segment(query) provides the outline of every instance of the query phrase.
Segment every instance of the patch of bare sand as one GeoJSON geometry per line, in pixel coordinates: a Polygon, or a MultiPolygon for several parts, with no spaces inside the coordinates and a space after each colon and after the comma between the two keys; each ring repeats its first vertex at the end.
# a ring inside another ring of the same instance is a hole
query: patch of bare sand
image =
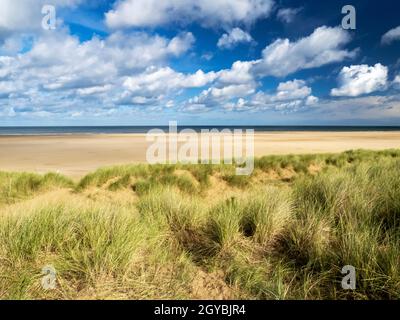
{"type": "Polygon", "coordinates": [[[222,179],[220,172],[209,177],[210,184],[208,188],[204,191],[204,197],[207,203],[211,206],[223,200],[231,198],[239,194],[240,192],[239,188],[234,188],[228,185],[228,183],[222,179]]]}
{"type": "MultiPolygon", "coordinates": [[[[114,165],[146,162],[146,151],[150,144],[147,142],[144,134],[106,135],[93,135],[38,136],[0,136],[0,170],[7,171],[25,171],[43,173],[51,171],[60,173],[76,179],[101,167],[114,165]]],[[[382,150],[387,149],[400,148],[400,132],[284,132],[268,133],[256,132],[255,137],[255,156],[259,157],[267,155],[288,154],[333,153],[354,149],[382,150]]]]}
{"type": "Polygon", "coordinates": [[[223,271],[208,273],[201,270],[196,274],[191,286],[192,290],[191,296],[192,294],[193,299],[200,300],[232,300],[234,297],[234,291],[228,286],[224,280],[225,276],[223,271]]]}

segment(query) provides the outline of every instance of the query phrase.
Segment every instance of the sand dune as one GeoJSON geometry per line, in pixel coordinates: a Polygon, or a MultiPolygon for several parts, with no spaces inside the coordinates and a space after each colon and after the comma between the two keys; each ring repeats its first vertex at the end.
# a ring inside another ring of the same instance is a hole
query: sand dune
{"type": "MultiPolygon", "coordinates": [[[[0,136],[0,170],[7,171],[26,171],[42,173],[53,171],[77,178],[100,167],[119,164],[146,162],[146,151],[150,143],[146,141],[144,134],[122,134],[120,135],[75,135],[53,136],[0,136]]],[[[354,149],[363,149],[380,150],[394,148],[400,148],[400,132],[277,132],[273,133],[255,133],[255,155],[259,156],[275,154],[293,154],[339,152],[354,149]]]]}

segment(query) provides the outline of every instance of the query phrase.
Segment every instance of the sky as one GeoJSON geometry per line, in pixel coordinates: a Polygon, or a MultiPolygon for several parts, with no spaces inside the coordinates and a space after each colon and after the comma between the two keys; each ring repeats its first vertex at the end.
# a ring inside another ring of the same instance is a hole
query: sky
{"type": "Polygon", "coordinates": [[[1,0],[0,21],[0,126],[141,125],[167,125],[169,121],[176,121],[182,125],[400,125],[400,2],[391,0],[304,1],[294,0],[58,0],[1,0]],[[355,10],[355,19],[348,20],[347,12],[342,14],[342,7],[351,4],[355,10]],[[348,29],[348,22],[353,22],[355,29],[348,29]]]}

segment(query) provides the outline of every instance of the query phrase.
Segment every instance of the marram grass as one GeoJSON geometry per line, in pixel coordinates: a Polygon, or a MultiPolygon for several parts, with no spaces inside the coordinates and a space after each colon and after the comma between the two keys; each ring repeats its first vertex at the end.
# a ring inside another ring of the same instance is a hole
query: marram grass
{"type": "Polygon", "coordinates": [[[400,151],[392,150],[377,152],[359,150],[340,154],[264,157],[256,161],[253,176],[236,178],[233,166],[183,165],[156,166],[134,165],[100,169],[76,183],[57,174],[0,173],[0,298],[5,299],[400,299],[400,151]],[[355,266],[357,274],[356,290],[344,291],[341,286],[341,269],[346,265],[355,266]],[[55,290],[44,290],[41,284],[43,266],[55,267],[57,280],[55,290]]]}

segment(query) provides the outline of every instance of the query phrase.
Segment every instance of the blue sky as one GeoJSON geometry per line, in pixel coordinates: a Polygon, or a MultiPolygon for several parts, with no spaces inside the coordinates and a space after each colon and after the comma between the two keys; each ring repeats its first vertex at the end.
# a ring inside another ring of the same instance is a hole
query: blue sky
{"type": "Polygon", "coordinates": [[[121,0],[117,1],[95,0],[3,0],[0,15],[0,125],[164,125],[173,120],[181,124],[250,125],[400,125],[400,4],[392,0],[369,1],[229,0],[121,0]],[[342,26],[342,6],[352,4],[356,10],[356,30],[345,30],[342,26]],[[42,20],[47,16],[41,12],[44,5],[54,5],[57,21],[55,30],[47,30],[42,27],[42,20]]]}

